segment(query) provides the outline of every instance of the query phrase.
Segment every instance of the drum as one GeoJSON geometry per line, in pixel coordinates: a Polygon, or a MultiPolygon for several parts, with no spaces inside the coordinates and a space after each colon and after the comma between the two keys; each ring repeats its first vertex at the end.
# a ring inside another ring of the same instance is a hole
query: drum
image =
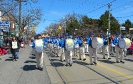
{"type": "Polygon", "coordinates": [[[103,39],[98,37],[94,37],[92,40],[92,47],[95,48],[101,48],[103,45],[103,39]]]}
{"type": "Polygon", "coordinates": [[[131,40],[127,38],[121,38],[118,43],[118,46],[123,49],[125,48],[129,48],[131,44],[131,40]]]}

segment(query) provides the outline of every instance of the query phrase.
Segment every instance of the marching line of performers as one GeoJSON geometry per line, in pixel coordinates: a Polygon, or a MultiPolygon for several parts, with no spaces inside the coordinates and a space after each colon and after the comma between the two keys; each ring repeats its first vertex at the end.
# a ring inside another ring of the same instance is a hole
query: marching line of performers
{"type": "Polygon", "coordinates": [[[97,48],[97,47],[94,48],[92,44],[93,44],[92,41],[94,37],[95,37],[93,32],[89,32],[90,36],[88,37],[79,36],[81,37],[75,37],[69,36],[67,33],[65,37],[50,37],[44,38],[44,40],[46,43],[46,47],[50,49],[51,52],[55,54],[55,55],[60,57],[60,59],[63,63],[64,60],[66,62],[66,66],[72,66],[72,56],[78,56],[79,58],[79,60],[83,60],[84,62],[86,60],[86,56],[85,53],[89,53],[90,61],[90,65],[98,64],[97,63],[97,57],[98,49],[101,49],[103,53],[103,59],[106,59],[106,55],[107,55],[107,59],[111,59],[110,56],[110,54],[114,54],[116,51],[116,63],[124,63],[124,55],[126,55],[126,48],[121,48],[120,49],[119,44],[120,46],[119,41],[122,37],[123,38],[118,31],[117,33],[116,31],[116,37],[115,37],[112,39],[108,39],[108,37],[109,36],[105,35],[102,37],[101,38],[103,42],[102,42],[103,44],[101,48],[97,48]],[[79,52],[79,56],[78,54],[79,52]],[[84,59],[81,59],[82,58],[84,59]]]}

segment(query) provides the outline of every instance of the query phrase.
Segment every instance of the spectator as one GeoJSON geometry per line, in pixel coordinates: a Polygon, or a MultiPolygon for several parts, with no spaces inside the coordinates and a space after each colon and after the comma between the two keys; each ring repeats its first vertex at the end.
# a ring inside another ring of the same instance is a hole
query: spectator
{"type": "Polygon", "coordinates": [[[13,57],[13,62],[14,60],[17,61],[18,55],[18,54],[20,47],[19,43],[16,37],[14,36],[13,35],[12,40],[10,43],[11,52],[13,57]]]}

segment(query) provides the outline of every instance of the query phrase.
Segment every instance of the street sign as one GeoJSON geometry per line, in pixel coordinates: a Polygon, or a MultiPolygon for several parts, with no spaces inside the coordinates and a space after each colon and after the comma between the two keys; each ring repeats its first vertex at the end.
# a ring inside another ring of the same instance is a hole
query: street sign
{"type": "Polygon", "coordinates": [[[126,30],[124,26],[122,26],[121,25],[120,30],[126,30]]]}
{"type": "Polygon", "coordinates": [[[9,31],[8,30],[10,26],[10,22],[8,21],[0,21],[0,29],[4,29],[5,31],[9,31]]]}
{"type": "Polygon", "coordinates": [[[129,28],[129,30],[133,30],[133,28],[129,28]]]}

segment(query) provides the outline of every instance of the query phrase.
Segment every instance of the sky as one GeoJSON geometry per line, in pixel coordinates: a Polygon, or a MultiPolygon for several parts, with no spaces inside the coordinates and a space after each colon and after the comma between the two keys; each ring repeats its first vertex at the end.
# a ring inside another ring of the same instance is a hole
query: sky
{"type": "Polygon", "coordinates": [[[41,7],[43,11],[43,16],[41,22],[37,27],[36,29],[36,33],[40,33],[41,32],[48,26],[52,23],[56,23],[57,22],[66,15],[68,14],[72,14],[73,12],[79,14],[87,15],[90,18],[99,19],[100,16],[105,13],[106,10],[108,10],[108,5],[106,4],[111,3],[110,10],[111,8],[111,14],[117,19],[119,23],[124,23],[128,18],[133,24],[133,0],[39,0],[37,4],[36,5],[37,7],[41,7]]]}

